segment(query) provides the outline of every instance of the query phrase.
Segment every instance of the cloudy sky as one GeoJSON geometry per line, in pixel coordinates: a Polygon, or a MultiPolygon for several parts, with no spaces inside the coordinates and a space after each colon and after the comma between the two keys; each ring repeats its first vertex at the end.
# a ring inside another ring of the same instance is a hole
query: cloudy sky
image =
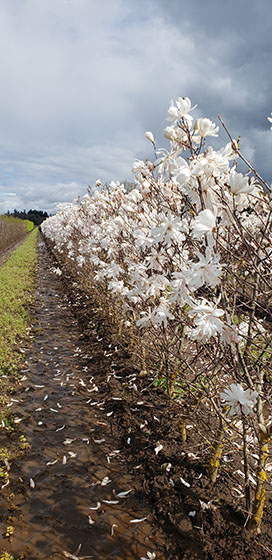
{"type": "MultiPolygon", "coordinates": [[[[151,156],[150,146],[144,136],[145,130],[151,130],[160,145],[167,147],[163,132],[169,100],[188,95],[198,105],[195,115],[208,117],[217,123],[217,113],[222,115],[234,137],[242,136],[242,150],[268,181],[272,182],[272,134],[267,118],[272,110],[272,0],[102,0],[0,0],[0,48],[1,71],[0,107],[0,211],[35,208],[54,212],[58,203],[68,202],[85,193],[87,188],[98,178],[103,181],[132,179],[131,169],[134,158],[151,156]]],[[[228,142],[225,133],[220,131],[220,146],[228,142]]]]}

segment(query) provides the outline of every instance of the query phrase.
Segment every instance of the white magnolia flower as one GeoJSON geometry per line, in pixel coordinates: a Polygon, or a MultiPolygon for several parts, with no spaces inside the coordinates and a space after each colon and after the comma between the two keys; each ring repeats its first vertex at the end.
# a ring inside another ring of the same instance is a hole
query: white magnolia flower
{"type": "Polygon", "coordinates": [[[135,174],[142,173],[145,169],[145,165],[144,161],[136,159],[134,163],[132,168],[132,172],[135,174]]]}
{"type": "Polygon", "coordinates": [[[176,140],[177,136],[176,129],[174,126],[167,126],[164,130],[164,135],[168,140],[172,141],[176,140]]]}
{"type": "Polygon", "coordinates": [[[206,234],[211,233],[213,232],[216,226],[216,217],[213,212],[209,209],[205,209],[199,213],[195,219],[194,223],[193,232],[193,237],[198,238],[198,239],[203,236],[202,235],[206,234]]]}
{"type": "Polygon", "coordinates": [[[193,307],[189,313],[189,316],[193,318],[193,324],[194,326],[189,333],[190,338],[194,340],[200,339],[198,340],[206,341],[218,334],[222,334],[224,329],[224,324],[219,317],[223,316],[225,312],[221,309],[218,309],[216,306],[204,299],[203,298],[202,303],[193,307]]]}
{"type": "Polygon", "coordinates": [[[153,325],[158,326],[163,325],[166,329],[168,321],[168,320],[172,320],[175,318],[174,317],[170,311],[167,302],[164,298],[160,298],[160,303],[158,307],[153,310],[152,315],[152,321],[153,325]]]}
{"type": "Polygon", "coordinates": [[[217,137],[218,135],[219,127],[214,124],[210,119],[206,118],[198,118],[196,122],[196,128],[199,135],[203,138],[209,136],[217,137]]]}
{"type": "Polygon", "coordinates": [[[127,294],[128,290],[128,288],[124,286],[124,282],[122,280],[118,280],[114,279],[110,281],[108,285],[108,289],[114,294],[119,294],[124,296],[127,294]]]}
{"type": "Polygon", "coordinates": [[[189,114],[189,112],[193,110],[197,105],[196,105],[192,107],[191,104],[191,100],[187,97],[183,98],[179,96],[175,107],[173,100],[171,100],[169,109],[168,110],[168,115],[167,120],[170,121],[176,121],[181,119],[184,118],[190,123],[192,122],[192,118],[189,114]]]}
{"type": "Polygon", "coordinates": [[[185,239],[184,234],[180,232],[184,227],[180,219],[173,217],[169,212],[167,216],[164,218],[160,226],[152,228],[151,233],[157,243],[162,242],[167,245],[170,245],[173,240],[177,243],[181,243],[185,239]]]}
{"type": "Polygon", "coordinates": [[[226,390],[220,394],[222,400],[225,400],[230,407],[230,415],[239,414],[242,412],[246,415],[251,414],[256,403],[258,395],[258,392],[251,389],[244,390],[240,384],[231,384],[229,389],[226,390]]]}
{"type": "Polygon", "coordinates": [[[140,328],[146,327],[152,320],[152,313],[150,309],[150,307],[148,311],[148,312],[140,311],[141,318],[136,321],[136,326],[140,328]]]}
{"type": "Polygon", "coordinates": [[[189,332],[189,335],[192,340],[196,340],[207,341],[212,337],[214,337],[218,334],[223,334],[224,324],[221,320],[216,317],[216,313],[213,315],[203,315],[198,317],[194,319],[194,323],[195,327],[189,332]]]}
{"type": "Polygon", "coordinates": [[[147,131],[145,134],[146,139],[148,139],[153,145],[155,142],[155,140],[152,132],[151,131],[147,131]]]}
{"type": "Polygon", "coordinates": [[[190,269],[191,274],[188,280],[188,286],[192,289],[197,289],[206,283],[208,286],[214,287],[218,285],[222,274],[222,265],[219,264],[220,256],[212,256],[211,249],[208,247],[206,247],[205,256],[197,251],[196,254],[199,260],[197,263],[192,263],[190,269]]]}
{"type": "Polygon", "coordinates": [[[241,173],[237,173],[235,169],[233,168],[232,168],[229,175],[229,179],[228,181],[230,186],[231,192],[235,195],[244,194],[249,193],[253,191],[255,187],[254,183],[249,183],[249,181],[248,177],[246,177],[241,173]]]}

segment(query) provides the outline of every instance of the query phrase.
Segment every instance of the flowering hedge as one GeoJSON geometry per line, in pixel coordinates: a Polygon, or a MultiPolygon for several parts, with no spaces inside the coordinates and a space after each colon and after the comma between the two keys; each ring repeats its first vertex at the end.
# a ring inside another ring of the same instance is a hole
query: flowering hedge
{"type": "Polygon", "coordinates": [[[186,97],[170,103],[167,119],[171,124],[165,128],[164,135],[170,142],[170,150],[157,149],[153,133],[147,132],[146,137],[154,146],[155,162],[136,160],[133,166],[136,181],[129,192],[121,184],[112,182],[110,189],[101,188],[101,182],[97,180],[95,192],[86,194],[81,201],[60,208],[57,214],[44,221],[41,228],[63,265],[68,263],[73,275],[95,294],[100,307],[110,314],[120,336],[129,337],[131,353],[141,362],[143,371],[153,372],[154,379],[166,385],[169,398],[183,404],[179,426],[185,440],[187,419],[210,445],[211,453],[209,468],[211,480],[216,480],[221,460],[229,454],[232,438],[243,465],[248,527],[259,531],[264,507],[267,460],[272,421],[268,384],[271,364],[271,270],[272,260],[271,237],[271,205],[268,185],[250,165],[246,175],[238,171],[238,158],[245,160],[238,143],[229,134],[230,142],[218,151],[207,145],[207,138],[218,136],[219,127],[207,118],[193,120],[191,100],[186,97]]]}

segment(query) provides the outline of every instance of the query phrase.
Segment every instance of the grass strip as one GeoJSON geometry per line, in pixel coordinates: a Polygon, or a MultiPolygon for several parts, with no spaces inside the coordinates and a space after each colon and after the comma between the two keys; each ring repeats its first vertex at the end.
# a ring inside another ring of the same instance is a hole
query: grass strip
{"type": "Polygon", "coordinates": [[[27,308],[33,300],[34,294],[34,288],[35,272],[37,261],[37,241],[38,229],[34,229],[20,246],[15,250],[4,264],[0,268],[0,389],[3,389],[3,380],[10,374],[15,375],[24,359],[21,344],[22,340],[26,338],[29,332],[30,322],[29,314],[27,308]]]}

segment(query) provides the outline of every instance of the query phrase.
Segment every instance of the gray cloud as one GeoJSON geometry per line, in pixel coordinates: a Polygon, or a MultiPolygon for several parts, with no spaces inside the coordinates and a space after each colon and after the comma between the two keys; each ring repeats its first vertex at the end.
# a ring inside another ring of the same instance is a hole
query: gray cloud
{"type": "MultiPolygon", "coordinates": [[[[138,154],[151,155],[150,146],[144,138],[144,130],[152,130],[159,143],[166,145],[162,133],[169,101],[180,95],[189,96],[198,105],[196,116],[207,116],[213,120],[221,113],[235,137],[241,134],[243,150],[268,180],[272,180],[270,165],[272,138],[266,118],[272,110],[271,89],[271,24],[272,6],[270,0],[254,3],[247,0],[209,0],[205,1],[165,0],[71,0],[14,0],[0,3],[0,54],[2,85],[0,89],[0,164],[0,212],[9,209],[34,207],[54,211],[58,202],[68,201],[86,192],[86,187],[98,177],[103,181],[130,178],[133,159],[138,154]],[[6,193],[17,193],[13,197],[6,193]]],[[[228,142],[223,130],[220,135],[221,144],[228,142]]]]}

